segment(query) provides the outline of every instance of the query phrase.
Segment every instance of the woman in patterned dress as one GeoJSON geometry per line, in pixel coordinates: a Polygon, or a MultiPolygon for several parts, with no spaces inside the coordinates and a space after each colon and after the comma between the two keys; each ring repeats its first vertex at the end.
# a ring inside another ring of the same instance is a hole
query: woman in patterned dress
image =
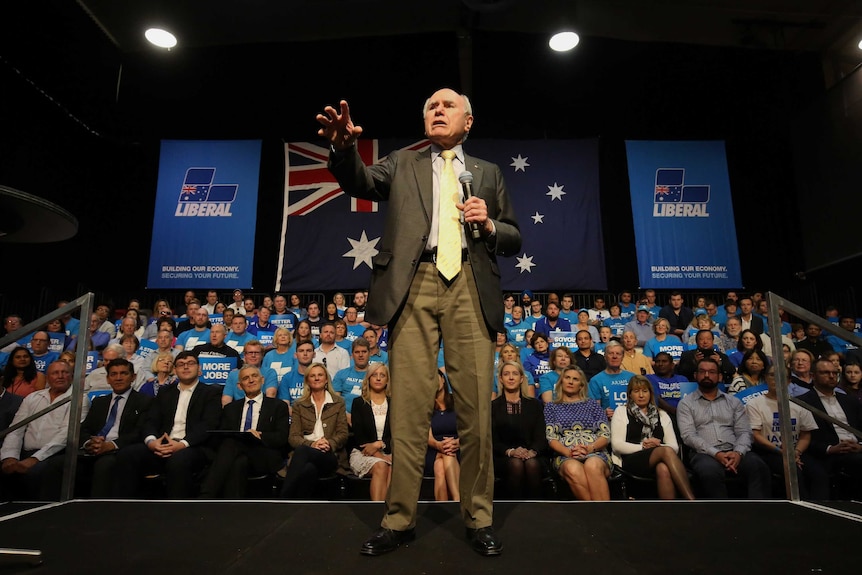
{"type": "Polygon", "coordinates": [[[607,449],[610,439],[610,429],[606,415],[599,402],[587,398],[587,379],[583,371],[577,366],[570,366],[563,371],[556,386],[554,403],[545,403],[546,436],[555,457],[552,461],[554,467],[569,486],[577,499],[587,501],[608,501],[610,497],[607,479],[611,470],[610,458],[607,449]]]}

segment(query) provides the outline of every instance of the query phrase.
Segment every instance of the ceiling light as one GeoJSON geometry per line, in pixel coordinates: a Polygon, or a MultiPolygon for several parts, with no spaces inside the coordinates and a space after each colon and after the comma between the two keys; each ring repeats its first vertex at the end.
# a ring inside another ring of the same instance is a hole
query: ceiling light
{"type": "Polygon", "coordinates": [[[176,37],[171,33],[165,30],[158,28],[150,28],[144,33],[147,40],[156,46],[168,49],[173,48],[177,43],[176,37]]]}
{"type": "Polygon", "coordinates": [[[859,44],[857,46],[861,51],[862,49],[862,40],[860,40],[859,44]]]}
{"type": "Polygon", "coordinates": [[[579,44],[579,37],[577,33],[570,31],[560,32],[555,34],[550,38],[549,43],[550,48],[558,52],[562,52],[571,50],[579,44]]]}

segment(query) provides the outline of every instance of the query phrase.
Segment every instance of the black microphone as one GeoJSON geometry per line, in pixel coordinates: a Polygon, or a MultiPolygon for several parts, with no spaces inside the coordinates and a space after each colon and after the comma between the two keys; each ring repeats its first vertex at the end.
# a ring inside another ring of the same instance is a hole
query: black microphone
{"type": "MultiPolygon", "coordinates": [[[[463,192],[465,201],[473,196],[472,187],[473,177],[472,173],[468,171],[464,171],[459,176],[459,181],[462,185],[463,192]]],[[[481,237],[478,224],[475,222],[471,222],[470,227],[473,240],[477,240],[481,237]]]]}

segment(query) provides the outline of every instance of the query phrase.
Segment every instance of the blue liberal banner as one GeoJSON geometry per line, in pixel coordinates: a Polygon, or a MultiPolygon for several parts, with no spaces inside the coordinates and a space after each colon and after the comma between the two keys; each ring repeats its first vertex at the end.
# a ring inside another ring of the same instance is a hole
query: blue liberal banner
{"type": "Polygon", "coordinates": [[[206,384],[218,384],[225,385],[229,374],[237,365],[237,358],[233,357],[198,356],[201,372],[200,381],[206,384]]]}
{"type": "Polygon", "coordinates": [[[658,289],[708,289],[739,288],[742,284],[724,141],[626,141],[627,155],[640,287],[658,289]]]}
{"type": "MultiPolygon", "coordinates": [[[[465,154],[496,163],[502,170],[524,241],[521,250],[515,257],[499,259],[503,290],[579,289],[603,290],[607,287],[600,213],[598,167],[598,145],[596,140],[471,140],[464,145],[465,154]],[[566,265],[560,265],[560,250],[566,251],[566,265]]],[[[282,247],[279,257],[276,291],[358,288],[368,285],[373,257],[377,255],[387,206],[347,197],[326,167],[328,148],[313,143],[297,142],[285,144],[286,173],[282,247]]],[[[391,151],[403,148],[429,154],[430,141],[360,140],[356,143],[359,155],[368,166],[380,161],[391,151]]]]}
{"type": "Polygon", "coordinates": [[[190,288],[251,288],[261,146],[260,140],[238,141],[176,141],[166,140],[162,142],[147,288],[183,289],[190,288]]]}

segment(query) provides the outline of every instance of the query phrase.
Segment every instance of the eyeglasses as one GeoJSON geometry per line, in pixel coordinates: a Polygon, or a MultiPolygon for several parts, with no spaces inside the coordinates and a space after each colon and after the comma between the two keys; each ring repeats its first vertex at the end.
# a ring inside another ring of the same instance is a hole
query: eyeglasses
{"type": "Polygon", "coordinates": [[[835,377],[837,378],[840,372],[836,371],[826,370],[817,370],[816,374],[821,375],[826,375],[830,377],[835,377]]]}
{"type": "Polygon", "coordinates": [[[261,353],[261,351],[254,351],[246,350],[245,353],[245,355],[260,355],[261,353]]]}
{"type": "Polygon", "coordinates": [[[175,363],[175,367],[179,368],[188,367],[192,367],[198,364],[197,363],[197,362],[193,360],[188,360],[190,361],[180,361],[175,363]]]}

